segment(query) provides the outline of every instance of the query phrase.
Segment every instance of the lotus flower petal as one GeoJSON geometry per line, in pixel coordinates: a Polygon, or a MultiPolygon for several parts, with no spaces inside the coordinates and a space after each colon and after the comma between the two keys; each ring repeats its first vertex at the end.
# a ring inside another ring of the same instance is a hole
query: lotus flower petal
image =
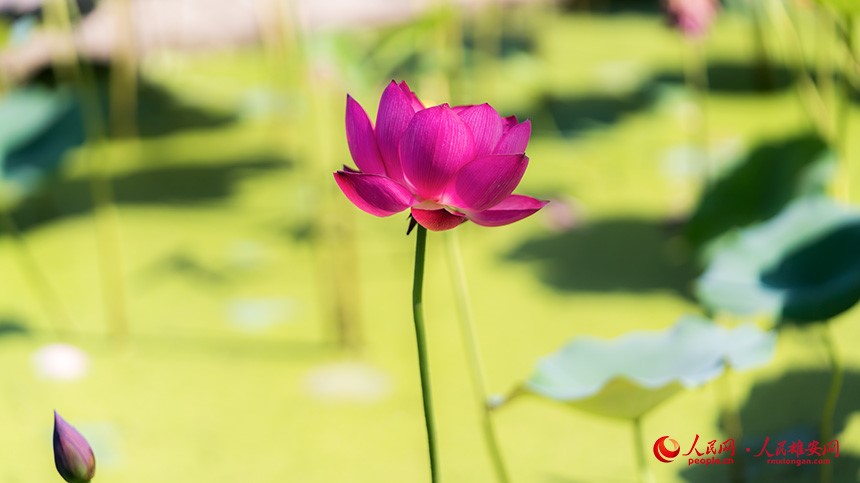
{"type": "Polygon", "coordinates": [[[396,181],[403,181],[403,176],[399,152],[399,145],[401,137],[415,114],[413,99],[404,92],[404,88],[392,81],[384,91],[380,100],[375,132],[379,150],[385,165],[387,175],[396,181]]]}
{"type": "Polygon", "coordinates": [[[521,180],[528,165],[528,158],[524,155],[487,155],[476,159],[465,166],[459,171],[453,184],[453,204],[466,210],[473,211],[481,211],[493,207],[509,197],[521,180]]]}
{"type": "Polygon", "coordinates": [[[410,100],[411,105],[414,111],[417,112],[426,108],[414,92],[412,92],[405,81],[401,81],[398,85],[401,89],[407,96],[410,100]]]}
{"type": "Polygon", "coordinates": [[[446,105],[439,105],[416,113],[403,135],[400,144],[400,157],[405,178],[416,189],[416,193],[420,198],[435,201],[443,194],[447,185],[457,171],[474,158],[475,148],[472,133],[463,121],[446,105]]]}
{"type": "Polygon", "coordinates": [[[463,215],[452,213],[444,209],[432,210],[428,210],[413,208],[411,211],[414,219],[422,226],[432,231],[442,231],[454,228],[466,221],[466,217],[463,215]]]}
{"type": "Polygon", "coordinates": [[[521,154],[525,152],[531,133],[531,123],[529,119],[521,123],[517,124],[508,129],[495,148],[493,152],[500,154],[521,154]]]}
{"type": "Polygon", "coordinates": [[[488,104],[456,106],[445,104],[426,108],[405,82],[392,81],[382,93],[375,128],[371,123],[363,107],[351,97],[347,95],[346,118],[346,131],[349,148],[358,170],[346,166],[334,174],[336,182],[351,202],[361,209],[376,216],[388,216],[412,206],[413,219],[427,229],[439,231],[453,228],[469,219],[486,226],[505,225],[527,217],[542,208],[547,202],[512,193],[521,180],[528,163],[525,152],[531,132],[531,122],[518,123],[516,116],[502,117],[488,104]]]}
{"type": "Polygon", "coordinates": [[[349,150],[352,157],[361,172],[369,174],[386,175],[385,168],[370,121],[363,107],[347,94],[346,123],[346,133],[349,150]]]}
{"type": "Polygon", "coordinates": [[[480,156],[492,153],[502,136],[503,132],[503,122],[497,111],[488,104],[483,104],[469,107],[458,113],[463,122],[468,126],[472,133],[475,143],[475,155],[480,156]]]}
{"type": "Polygon", "coordinates": [[[401,185],[389,178],[379,175],[339,171],[334,174],[336,182],[348,199],[356,206],[366,212],[376,216],[385,217],[402,211],[414,204],[415,200],[411,193],[401,185]]]}
{"type": "Polygon", "coordinates": [[[544,206],[549,202],[522,195],[513,194],[495,206],[487,210],[472,213],[468,213],[468,218],[477,224],[484,226],[501,226],[516,222],[533,214],[544,206]]]}

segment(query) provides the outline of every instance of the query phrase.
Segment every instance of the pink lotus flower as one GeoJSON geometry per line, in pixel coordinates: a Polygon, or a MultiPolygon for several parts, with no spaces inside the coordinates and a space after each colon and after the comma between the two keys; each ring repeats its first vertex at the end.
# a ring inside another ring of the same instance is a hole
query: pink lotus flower
{"type": "Polygon", "coordinates": [[[406,84],[392,81],[382,94],[375,128],[364,110],[353,98],[347,95],[346,130],[349,149],[359,171],[347,167],[334,173],[335,180],[348,199],[360,209],[375,216],[386,217],[410,208],[413,219],[429,230],[438,231],[451,229],[468,220],[484,226],[500,226],[518,221],[540,210],[548,202],[512,193],[525,173],[528,161],[525,151],[531,132],[530,121],[519,123],[514,116],[503,118],[488,104],[450,107],[446,104],[426,108],[406,84]]]}
{"type": "Polygon", "coordinates": [[[669,17],[669,23],[677,28],[685,35],[692,38],[697,38],[703,36],[707,31],[711,23],[716,16],[719,4],[718,0],[664,0],[666,11],[669,17]]]}

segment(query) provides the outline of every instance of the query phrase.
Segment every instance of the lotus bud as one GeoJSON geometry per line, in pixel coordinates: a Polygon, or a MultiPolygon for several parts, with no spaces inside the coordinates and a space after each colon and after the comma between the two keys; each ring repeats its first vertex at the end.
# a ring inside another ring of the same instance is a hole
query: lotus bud
{"type": "Polygon", "coordinates": [[[68,423],[55,411],[54,418],[53,446],[56,469],[67,483],[89,483],[95,474],[95,459],[92,449],[86,440],[73,426],[68,423]]]}

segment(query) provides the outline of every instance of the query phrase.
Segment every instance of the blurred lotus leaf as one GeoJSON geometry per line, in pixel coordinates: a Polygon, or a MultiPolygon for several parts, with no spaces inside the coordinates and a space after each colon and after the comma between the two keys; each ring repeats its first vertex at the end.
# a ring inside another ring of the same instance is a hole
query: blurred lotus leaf
{"type": "Polygon", "coordinates": [[[775,333],[762,331],[751,324],[728,329],[697,316],[684,316],[673,326],[661,332],[634,332],[609,341],[585,337],[576,338],[557,352],[541,360],[536,370],[524,386],[525,391],[565,403],[575,408],[592,413],[615,418],[636,419],[683,389],[703,384],[722,374],[727,364],[739,369],[743,369],[763,364],[770,360],[775,349],[775,333]]]}
{"type": "Polygon", "coordinates": [[[835,156],[823,139],[815,134],[808,133],[761,145],[748,154],[739,164],[706,189],[698,205],[689,220],[685,229],[688,240],[696,246],[702,246],[734,228],[739,228],[770,219],[797,197],[822,194],[835,166],[835,156]]]}
{"type": "Polygon", "coordinates": [[[857,249],[860,244],[860,215],[836,204],[822,196],[798,200],[790,205],[783,213],[769,221],[741,231],[721,241],[715,249],[711,264],[697,282],[697,294],[704,305],[714,310],[738,314],[761,314],[773,317],[779,317],[788,322],[805,322],[826,320],[848,309],[860,299],[860,254],[857,249]]]}
{"type": "Polygon", "coordinates": [[[58,167],[68,149],[81,144],[84,138],[77,107],[72,95],[62,90],[51,90],[39,87],[27,87],[11,91],[0,98],[0,124],[3,128],[0,132],[0,173],[3,179],[13,181],[23,190],[30,189],[35,181],[58,167]]]}

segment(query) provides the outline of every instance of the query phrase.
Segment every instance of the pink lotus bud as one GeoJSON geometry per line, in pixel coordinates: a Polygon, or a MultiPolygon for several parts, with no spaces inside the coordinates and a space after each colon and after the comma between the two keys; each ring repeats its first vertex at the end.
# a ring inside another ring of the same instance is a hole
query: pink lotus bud
{"type": "Polygon", "coordinates": [[[514,116],[502,118],[489,104],[450,107],[446,104],[426,108],[406,84],[392,81],[381,96],[376,125],[372,125],[364,109],[347,95],[346,118],[346,136],[350,152],[359,170],[346,167],[334,174],[336,182],[350,201],[360,209],[375,216],[386,217],[410,208],[412,218],[427,229],[437,231],[452,229],[468,220],[483,226],[500,226],[516,222],[540,210],[548,202],[513,193],[524,174],[530,158],[524,154],[532,131],[529,120],[520,123],[514,116]]]}
{"type": "Polygon", "coordinates": [[[676,27],[685,35],[692,38],[697,38],[703,36],[716,16],[719,4],[718,0],[664,0],[665,9],[669,18],[669,22],[672,26],[676,27]]]}
{"type": "Polygon", "coordinates": [[[94,476],[95,468],[95,459],[92,449],[84,437],[72,426],[68,423],[55,411],[54,416],[53,449],[56,469],[67,483],[89,483],[94,476]]]}

